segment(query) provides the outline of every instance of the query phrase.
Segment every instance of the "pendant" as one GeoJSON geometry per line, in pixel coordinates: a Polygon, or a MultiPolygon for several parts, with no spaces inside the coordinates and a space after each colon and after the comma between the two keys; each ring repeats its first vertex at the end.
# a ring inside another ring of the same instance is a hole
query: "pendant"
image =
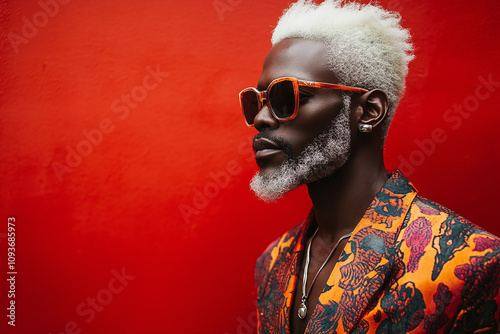
{"type": "Polygon", "coordinates": [[[300,319],[304,319],[306,317],[307,313],[307,307],[304,301],[303,300],[298,310],[298,316],[300,319]]]}

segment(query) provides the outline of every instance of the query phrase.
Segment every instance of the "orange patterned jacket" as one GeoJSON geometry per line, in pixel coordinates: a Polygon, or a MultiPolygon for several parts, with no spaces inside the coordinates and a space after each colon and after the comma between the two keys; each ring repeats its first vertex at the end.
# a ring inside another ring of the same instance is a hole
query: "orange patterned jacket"
{"type": "MultiPolygon", "coordinates": [[[[313,312],[305,333],[497,333],[499,320],[500,252],[500,239],[476,226],[448,209],[419,196],[415,188],[399,171],[395,171],[374,199],[355,229],[332,272],[313,312]]],[[[298,276],[300,261],[306,239],[316,227],[311,215],[304,222],[289,231],[270,245],[256,263],[256,280],[258,303],[258,332],[267,334],[290,333],[290,312],[298,276]]]]}

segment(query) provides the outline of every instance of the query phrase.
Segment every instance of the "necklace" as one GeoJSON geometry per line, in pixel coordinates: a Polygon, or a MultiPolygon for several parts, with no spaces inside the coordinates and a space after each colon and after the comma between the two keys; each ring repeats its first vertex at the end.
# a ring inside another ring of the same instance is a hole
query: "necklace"
{"type": "Polygon", "coordinates": [[[319,229],[319,226],[311,238],[310,242],[309,242],[306,254],[306,259],[303,276],[302,293],[302,300],[298,312],[298,317],[303,320],[307,315],[308,310],[306,303],[313,286],[318,276],[321,271],[325,266],[339,245],[341,241],[351,236],[352,232],[340,237],[335,246],[331,251],[322,265],[317,272],[315,276],[312,281],[311,285],[308,291],[306,293],[306,288],[307,282],[310,257],[311,244],[319,229]]]}

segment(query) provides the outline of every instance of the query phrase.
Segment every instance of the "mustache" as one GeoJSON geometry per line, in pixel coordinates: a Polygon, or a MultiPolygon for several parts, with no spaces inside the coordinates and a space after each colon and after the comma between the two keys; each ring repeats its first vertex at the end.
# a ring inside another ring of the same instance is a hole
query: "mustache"
{"type": "Polygon", "coordinates": [[[290,156],[292,152],[292,148],[290,143],[282,138],[276,136],[267,131],[264,131],[260,132],[253,138],[253,142],[258,139],[263,138],[272,141],[278,145],[288,156],[290,156]]]}

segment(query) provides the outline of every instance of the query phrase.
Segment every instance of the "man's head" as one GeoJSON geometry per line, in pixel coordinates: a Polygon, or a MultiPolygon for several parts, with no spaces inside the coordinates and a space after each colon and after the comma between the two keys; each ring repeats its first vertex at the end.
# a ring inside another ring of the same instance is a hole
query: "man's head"
{"type": "Polygon", "coordinates": [[[260,171],[253,179],[251,186],[258,196],[265,200],[274,200],[300,185],[312,183],[332,174],[349,160],[352,145],[357,146],[358,128],[360,123],[374,124],[383,143],[392,115],[387,115],[388,110],[393,112],[404,89],[404,81],[410,56],[411,45],[407,41],[410,35],[399,26],[399,18],[374,6],[347,5],[343,7],[336,1],[328,1],[318,6],[302,1],[290,7],[281,18],[273,34],[273,47],[266,58],[257,89],[264,92],[270,83],[277,78],[292,77],[301,80],[364,88],[371,91],[363,95],[334,89],[299,86],[299,110],[295,118],[285,121],[278,121],[265,104],[254,119],[254,124],[259,133],[253,142],[260,171]]]}
{"type": "Polygon", "coordinates": [[[409,31],[401,27],[399,14],[387,11],[378,6],[353,3],[342,4],[341,0],[327,0],[317,6],[310,1],[299,1],[291,5],[280,19],[273,33],[271,40],[273,46],[286,38],[301,38],[322,41],[325,45],[325,49],[328,59],[328,67],[336,76],[342,85],[364,88],[368,90],[379,89],[387,94],[389,101],[389,107],[386,118],[381,125],[383,137],[385,138],[397,106],[404,92],[405,86],[405,79],[408,72],[408,64],[413,59],[411,39],[409,31]]]}

